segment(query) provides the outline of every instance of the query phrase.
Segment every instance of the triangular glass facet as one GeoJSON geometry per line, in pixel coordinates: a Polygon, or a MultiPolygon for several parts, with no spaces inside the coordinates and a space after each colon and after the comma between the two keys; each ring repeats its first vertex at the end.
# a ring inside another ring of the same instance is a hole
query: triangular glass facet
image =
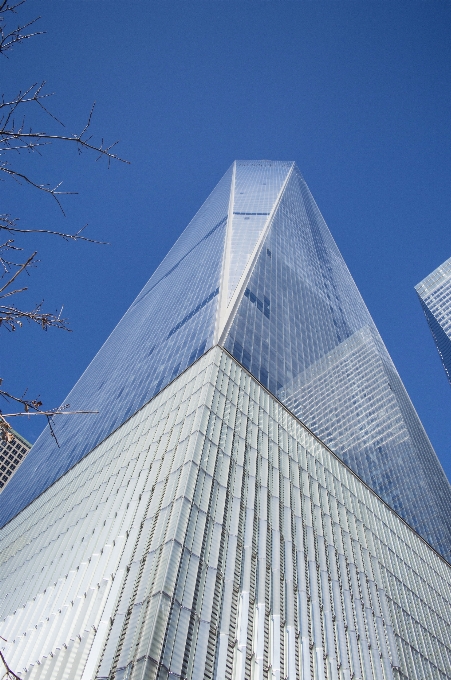
{"type": "Polygon", "coordinates": [[[235,166],[233,193],[233,214],[229,216],[230,262],[227,274],[227,302],[229,303],[244,272],[250,257],[267,222],[288,174],[293,164],[285,162],[263,161],[236,161],[235,166]]]}
{"type": "Polygon", "coordinates": [[[338,455],[411,525],[444,555],[451,556],[451,488],[386,349],[344,261],[299,171],[295,168],[288,179],[255,263],[247,275],[242,297],[235,303],[231,319],[226,324],[224,347],[338,455]]]}
{"type": "Polygon", "coordinates": [[[75,464],[211,347],[214,340],[230,195],[232,172],[230,168],[211,193],[120,321],[64,401],[74,410],[98,411],[96,414],[61,417],[54,423],[59,449],[47,426],[2,493],[0,524],[5,523],[75,464]]]}

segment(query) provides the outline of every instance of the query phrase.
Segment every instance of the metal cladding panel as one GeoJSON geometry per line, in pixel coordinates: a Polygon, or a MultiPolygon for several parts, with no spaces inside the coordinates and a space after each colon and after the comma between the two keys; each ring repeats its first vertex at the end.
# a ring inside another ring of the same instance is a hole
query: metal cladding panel
{"type": "Polygon", "coordinates": [[[60,448],[46,428],[1,496],[0,527],[8,521],[135,412],[210,347],[214,336],[232,172],[231,168],[221,180],[131,306],[65,400],[72,410],[99,411],[96,415],[80,415],[57,419],[54,425],[60,448]]]}
{"type": "Polygon", "coordinates": [[[1,577],[0,632],[5,660],[18,675],[34,680],[110,678],[136,680],[156,678],[244,678],[304,680],[363,678],[367,679],[449,679],[451,664],[451,567],[224,350],[217,347],[209,351],[11,521],[0,533],[1,577]]]}
{"type": "Polygon", "coordinates": [[[388,353],[338,249],[299,171],[295,168],[287,183],[254,266],[244,286],[243,295],[224,341],[224,347],[313,431],[413,527],[447,559],[451,560],[451,488],[388,353]]]}

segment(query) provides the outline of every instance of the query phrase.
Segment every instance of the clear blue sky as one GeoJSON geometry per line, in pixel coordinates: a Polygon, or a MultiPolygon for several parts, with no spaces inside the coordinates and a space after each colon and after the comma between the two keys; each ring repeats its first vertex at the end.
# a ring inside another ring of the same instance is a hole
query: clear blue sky
{"type": "MultiPolygon", "coordinates": [[[[270,0],[266,2],[145,2],[28,0],[22,16],[42,15],[41,26],[48,33],[29,42],[2,61],[2,91],[9,94],[44,78],[55,95],[50,109],[66,123],[68,133],[81,129],[94,100],[97,104],[92,133],[109,141],[120,140],[118,150],[132,165],[107,165],[69,149],[48,149],[42,159],[26,157],[17,161],[39,181],[64,182],[64,187],[80,194],[64,199],[65,219],[49,198],[9,183],[1,184],[2,210],[21,217],[22,226],[74,230],[88,222],[90,236],[110,241],[110,246],[65,243],[43,236],[23,243],[27,250],[39,249],[41,264],[29,279],[31,304],[42,299],[52,311],[63,303],[73,329],[71,334],[28,327],[14,334],[2,333],[2,374],[10,391],[42,396],[45,407],[59,404],[212,188],[235,158],[265,158],[297,161],[370,310],[449,477],[451,473],[451,393],[413,287],[451,254],[450,142],[451,130],[451,4],[447,2],[307,2],[270,0]]],[[[36,418],[14,422],[20,431],[33,442],[44,424],[36,418]]]]}

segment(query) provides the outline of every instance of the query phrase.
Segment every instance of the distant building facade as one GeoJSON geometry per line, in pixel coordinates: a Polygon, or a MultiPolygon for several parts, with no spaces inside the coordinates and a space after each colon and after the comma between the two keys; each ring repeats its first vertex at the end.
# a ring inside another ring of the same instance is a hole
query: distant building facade
{"type": "Polygon", "coordinates": [[[13,437],[10,441],[0,440],[0,493],[9,481],[12,475],[23,461],[25,457],[31,448],[31,444],[19,434],[16,431],[12,430],[13,437]]]}
{"type": "Polygon", "coordinates": [[[418,295],[440,357],[449,381],[451,384],[451,257],[416,285],[415,289],[418,295]]]}

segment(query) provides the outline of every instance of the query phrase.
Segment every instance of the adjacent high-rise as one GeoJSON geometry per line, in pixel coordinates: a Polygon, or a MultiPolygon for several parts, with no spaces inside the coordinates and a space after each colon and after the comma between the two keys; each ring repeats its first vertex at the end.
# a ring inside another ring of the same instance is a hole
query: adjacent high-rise
{"type": "Polygon", "coordinates": [[[31,448],[31,444],[15,431],[11,429],[11,437],[0,440],[0,492],[10,480],[13,474],[19,466],[31,448]]]}
{"type": "Polygon", "coordinates": [[[414,287],[419,298],[439,354],[449,381],[451,382],[451,257],[414,287]]]}
{"type": "Polygon", "coordinates": [[[99,415],[76,416],[56,424],[60,449],[45,430],[1,496],[0,632],[5,659],[16,673],[31,680],[94,679],[201,678],[319,680],[448,678],[451,671],[451,489],[380,337],[300,172],[292,162],[238,161],[225,174],[67,397],[73,409],[99,410],[99,415]]]}

